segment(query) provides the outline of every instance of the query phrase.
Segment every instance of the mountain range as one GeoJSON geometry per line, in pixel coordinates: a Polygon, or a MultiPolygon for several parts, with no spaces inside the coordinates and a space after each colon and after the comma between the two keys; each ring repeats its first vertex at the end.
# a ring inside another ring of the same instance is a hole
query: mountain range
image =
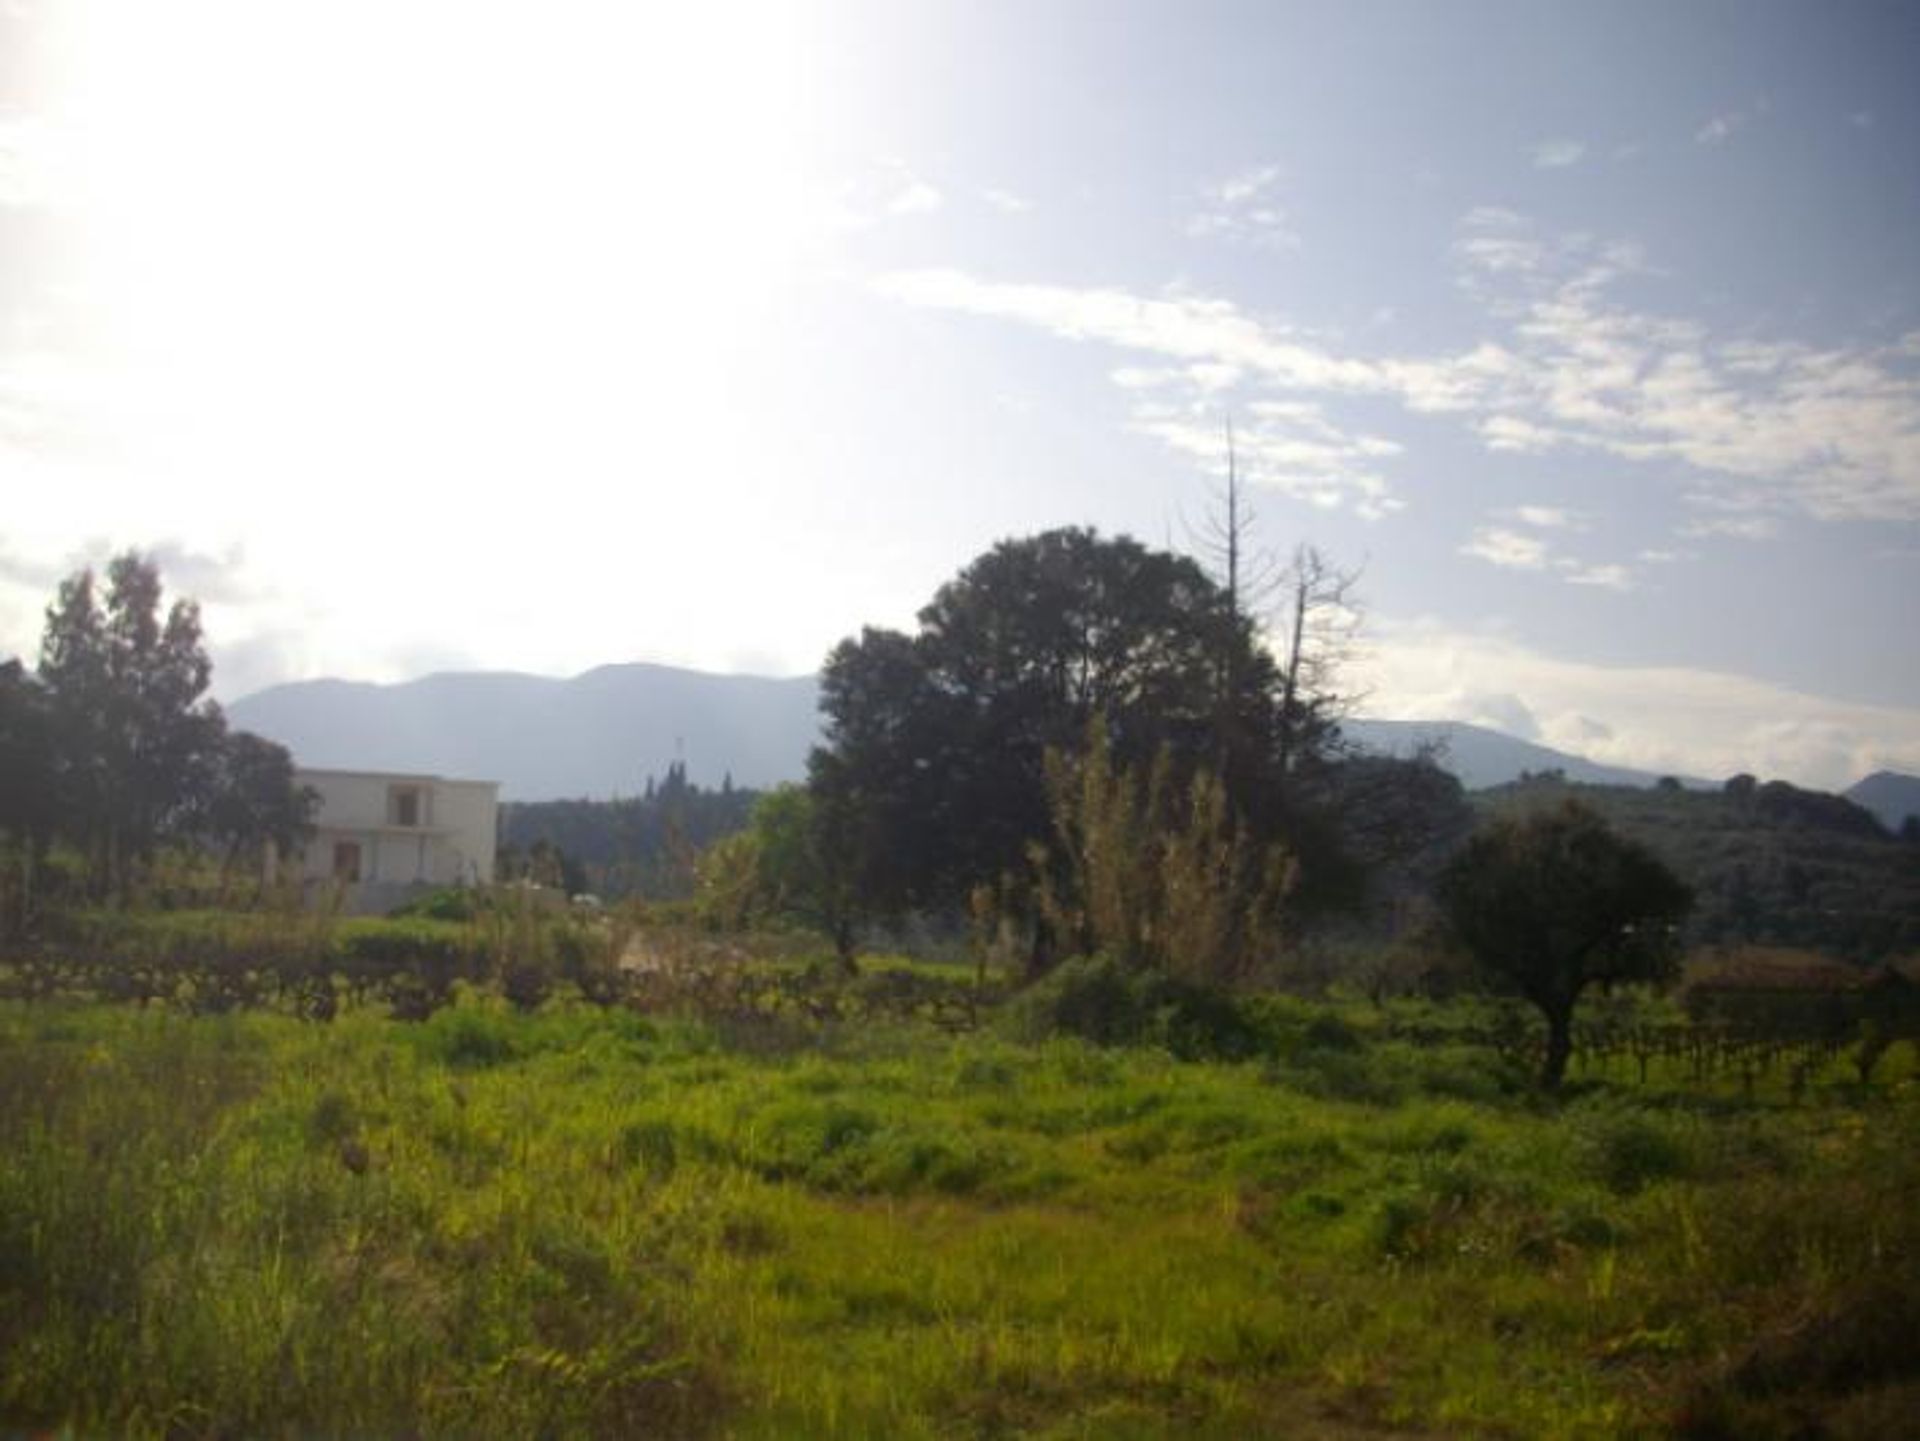
{"type": "MultiPolygon", "coordinates": [[[[819,737],[817,678],[720,675],[646,663],[601,666],[569,679],[510,672],[447,672],[390,684],[321,679],[274,686],[236,701],[228,708],[231,724],[285,744],[303,766],[427,773],[499,780],[504,798],[523,801],[632,795],[677,762],[697,784],[760,787],[803,778],[807,752],[819,737]]],[[[1660,779],[1653,773],[1599,763],[1470,723],[1353,719],[1342,723],[1348,736],[1366,748],[1403,755],[1424,744],[1471,790],[1555,770],[1576,783],[1647,786],[1660,779]]],[[[1920,813],[1920,779],[1882,771],[1847,792],[1893,827],[1909,812],[1920,813]]]]}
{"type": "Polygon", "coordinates": [[[504,799],[599,798],[640,793],[649,775],[662,776],[678,761],[691,781],[716,786],[729,776],[736,786],[763,787],[803,777],[806,753],[818,734],[816,678],[784,679],[710,674],[651,664],[606,665],[566,679],[511,672],[449,672],[391,685],[326,679],[277,685],[236,701],[228,709],[229,723],[286,745],[302,766],[408,772],[499,780],[504,799]]]}

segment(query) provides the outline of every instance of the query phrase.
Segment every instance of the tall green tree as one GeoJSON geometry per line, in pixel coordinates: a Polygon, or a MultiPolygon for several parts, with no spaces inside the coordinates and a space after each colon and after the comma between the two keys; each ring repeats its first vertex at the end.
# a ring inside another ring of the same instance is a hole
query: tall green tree
{"type": "Polygon", "coordinates": [[[1692,902],[1691,892],[1650,850],[1615,833],[1595,810],[1570,799],[1554,809],[1497,818],[1485,824],[1449,862],[1436,881],[1435,899],[1448,935],[1493,979],[1539,1008],[1547,1023],[1548,1035],[1541,1080],[1548,1090],[1559,1087],[1572,1051],[1572,1019],[1581,994],[1592,984],[1666,980],[1678,966],[1677,929],[1692,902]]]}
{"type": "Polygon", "coordinates": [[[157,567],[133,551],[110,562],[104,604],[97,595],[94,573],[87,569],[63,582],[47,617],[38,672],[55,729],[54,774],[70,824],[93,858],[97,885],[114,892],[125,891],[130,867],[148,858],[161,837],[186,831],[206,790],[225,725],[219,709],[205,697],[211,674],[196,603],[178,599],[162,614],[162,585],[157,567]]]}

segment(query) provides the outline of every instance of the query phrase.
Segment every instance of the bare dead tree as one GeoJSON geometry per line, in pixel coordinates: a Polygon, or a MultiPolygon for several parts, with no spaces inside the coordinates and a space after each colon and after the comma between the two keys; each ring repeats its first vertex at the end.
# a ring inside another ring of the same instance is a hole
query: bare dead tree
{"type": "Polygon", "coordinates": [[[1210,509],[1198,526],[1186,526],[1189,543],[1223,586],[1236,615],[1258,627],[1279,590],[1282,569],[1274,552],[1257,544],[1254,534],[1258,518],[1245,496],[1239,471],[1232,418],[1229,414],[1225,422],[1226,470],[1224,483],[1210,487],[1210,509]]]}
{"type": "MultiPolygon", "coordinates": [[[[1198,526],[1188,526],[1189,543],[1226,591],[1235,619],[1272,638],[1272,649],[1282,672],[1278,764],[1283,776],[1317,743],[1354,697],[1338,697],[1334,689],[1343,666],[1352,657],[1362,617],[1356,593],[1362,572],[1339,568],[1312,544],[1299,544],[1286,564],[1256,540],[1257,515],[1245,497],[1231,415],[1225,421],[1226,468],[1224,482],[1211,489],[1211,507],[1198,526]]],[[[1243,677],[1232,671],[1222,676],[1224,696],[1235,696],[1243,677]]]]}
{"type": "Polygon", "coordinates": [[[1231,415],[1225,419],[1225,482],[1210,487],[1210,507],[1198,525],[1186,525],[1189,546],[1220,585],[1228,603],[1228,632],[1223,633],[1215,721],[1216,769],[1236,791],[1241,781],[1249,778],[1250,726],[1255,724],[1247,713],[1245,691],[1253,678],[1246,671],[1247,650],[1238,637],[1245,635],[1257,644],[1266,640],[1267,616],[1278,590],[1279,566],[1273,553],[1255,543],[1256,513],[1244,494],[1231,415]]]}
{"type": "Polygon", "coordinates": [[[1361,571],[1338,568],[1313,544],[1297,545],[1290,562],[1278,576],[1282,688],[1281,702],[1280,767],[1284,775],[1315,737],[1329,726],[1355,697],[1338,695],[1336,677],[1353,653],[1362,617],[1356,593],[1361,571]]]}

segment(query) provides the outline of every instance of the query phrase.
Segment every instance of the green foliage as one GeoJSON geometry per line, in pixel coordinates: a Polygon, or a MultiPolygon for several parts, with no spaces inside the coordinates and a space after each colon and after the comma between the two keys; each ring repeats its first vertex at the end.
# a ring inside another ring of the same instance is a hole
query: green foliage
{"type": "Polygon", "coordinates": [[[1648,849],[1615,835],[1597,813],[1569,799],[1554,809],[1497,818],[1483,827],[1441,872],[1434,896],[1450,938],[1494,979],[1538,1007],[1548,1023],[1548,1042],[1541,1080],[1549,1088],[1558,1086],[1571,1053],[1573,1008],[1589,984],[1669,979],[1678,969],[1677,928],[1691,901],[1690,892],[1648,849]]]}
{"type": "Polygon", "coordinates": [[[1530,808],[1548,793],[1576,795],[1624,835],[1653,850],[1696,894],[1682,934],[1687,945],[1772,945],[1812,949],[1858,961],[1876,962],[1920,948],[1920,875],[1911,847],[1887,835],[1870,813],[1842,798],[1774,782],[1759,783],[1750,777],[1736,777],[1720,792],[1535,784],[1497,788],[1475,798],[1494,812],[1530,808]]]}
{"type": "Polygon", "coordinates": [[[390,913],[393,918],[414,918],[450,922],[469,922],[478,919],[485,907],[484,893],[478,887],[460,886],[434,890],[410,900],[390,913]]]}
{"type": "Polygon", "coordinates": [[[1634,1194],[1650,1184],[1683,1176],[1692,1168],[1691,1149],[1682,1131],[1673,1118],[1629,1111],[1623,1114],[1598,1113],[1590,1117],[1585,1136],[1592,1148],[1591,1171],[1611,1190],[1620,1194],[1634,1194]]]}
{"type": "Polygon", "coordinates": [[[1051,1035],[1072,1035],[1102,1046],[1157,1045],[1184,1059],[1246,1059],[1264,1052],[1269,1040],[1238,1003],[1222,992],[1157,971],[1096,956],[1068,962],[1021,992],[1008,1006],[1004,1023],[1010,1034],[1034,1040],[1051,1035]]]}
{"type": "Polygon", "coordinates": [[[783,785],[760,796],[753,806],[748,829],[715,843],[699,858],[696,900],[698,909],[709,924],[732,930],[799,925],[829,936],[843,962],[851,963],[858,909],[850,866],[839,850],[830,823],[829,804],[798,785],[783,785]]]}
{"type": "Polygon", "coordinates": [[[250,849],[271,846],[276,854],[290,853],[311,830],[311,820],[319,798],[313,790],[296,785],[292,757],[285,747],[245,732],[223,733],[214,745],[208,760],[210,772],[204,793],[196,800],[191,829],[221,854],[223,869],[231,866],[250,849]]]}
{"type": "Polygon", "coordinates": [[[1266,820],[1277,757],[1279,679],[1269,653],[1255,644],[1252,624],[1193,561],[1086,530],[1064,529],[1001,544],[972,562],[922,610],[915,636],[871,629],[835,648],[821,679],[827,741],[811,762],[812,789],[843,812],[842,845],[856,861],[861,895],[882,912],[929,906],[960,910],[971,887],[1022,869],[1028,846],[1050,833],[1044,756],[1078,749],[1095,714],[1107,716],[1118,765],[1143,768],[1165,747],[1183,774],[1204,761],[1228,777],[1240,809],[1266,820]]]}
{"type": "Polygon", "coordinates": [[[177,599],[162,618],[162,583],[157,567],[131,550],[110,562],[104,598],[90,569],[64,580],[47,614],[37,675],[29,678],[16,662],[0,668],[0,834],[13,842],[0,851],[6,870],[0,937],[26,931],[44,899],[37,884],[50,846],[63,841],[85,858],[87,893],[126,902],[153,873],[161,850],[170,845],[209,846],[222,856],[222,877],[245,852],[273,845],[287,849],[306,829],[313,799],[293,786],[291,758],[282,747],[245,733],[228,733],[219,707],[204,697],[211,678],[196,602],[177,599]]]}
{"type": "Polygon", "coordinates": [[[759,793],[741,788],[707,789],[687,780],[684,766],[675,761],[660,785],[649,776],[643,795],[606,801],[576,800],[504,803],[500,810],[502,854],[509,872],[532,856],[535,847],[544,845],[578,871],[569,877],[555,873],[548,883],[564,885],[571,894],[585,889],[606,897],[641,897],[649,900],[684,899],[694,893],[696,856],[719,841],[744,829],[759,793]]]}
{"type": "Polygon", "coordinates": [[[112,560],[104,603],[96,598],[93,572],[83,571],[63,582],[47,618],[38,672],[53,723],[50,760],[66,823],[95,860],[102,887],[124,891],[132,865],[146,860],[163,833],[184,828],[197,796],[210,788],[209,773],[224,726],[217,708],[202,699],[212,672],[202,641],[198,608],[192,601],[176,601],[163,620],[158,570],[132,551],[112,560]]]}

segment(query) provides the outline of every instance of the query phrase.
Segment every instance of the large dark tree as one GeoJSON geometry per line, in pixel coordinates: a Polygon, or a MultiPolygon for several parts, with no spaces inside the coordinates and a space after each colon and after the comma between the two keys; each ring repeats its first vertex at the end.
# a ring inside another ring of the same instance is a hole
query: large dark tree
{"type": "Polygon", "coordinates": [[[1648,849],[1615,833],[1597,812],[1571,799],[1557,808],[1491,820],[1468,841],[1441,873],[1434,895],[1450,937],[1495,980],[1541,1009],[1549,1032],[1541,1081],[1549,1090],[1559,1086],[1572,1050],[1572,1016],[1582,992],[1592,984],[1666,979],[1677,964],[1677,928],[1691,904],[1691,891],[1648,849]]]}
{"type": "Polygon", "coordinates": [[[52,784],[53,728],[45,691],[16,659],[0,664],[0,834],[18,843],[42,847],[58,820],[57,798],[52,784]]]}
{"type": "Polygon", "coordinates": [[[1279,812],[1275,765],[1278,672],[1229,595],[1192,560],[1083,529],[1062,529],[999,544],[943,587],[920,614],[917,634],[869,629],[832,652],[822,679],[826,742],[811,758],[812,787],[841,815],[845,845],[859,858],[863,897],[881,909],[960,906],[970,886],[1025,870],[1027,845],[1049,834],[1045,755],[1079,748],[1095,715],[1104,717],[1117,764],[1144,773],[1163,747],[1183,770],[1204,765],[1224,773],[1234,808],[1262,830],[1279,812]]]}
{"type": "Polygon", "coordinates": [[[0,940],[29,924],[39,902],[37,876],[40,863],[59,825],[59,797],[53,783],[53,728],[45,691],[17,660],[0,663],[0,940]]]}
{"type": "Polygon", "coordinates": [[[195,827],[221,855],[223,876],[245,852],[287,855],[309,832],[318,793],[296,784],[292,757],[285,747],[248,732],[233,732],[223,735],[214,748],[207,774],[207,785],[199,803],[195,827]]]}

